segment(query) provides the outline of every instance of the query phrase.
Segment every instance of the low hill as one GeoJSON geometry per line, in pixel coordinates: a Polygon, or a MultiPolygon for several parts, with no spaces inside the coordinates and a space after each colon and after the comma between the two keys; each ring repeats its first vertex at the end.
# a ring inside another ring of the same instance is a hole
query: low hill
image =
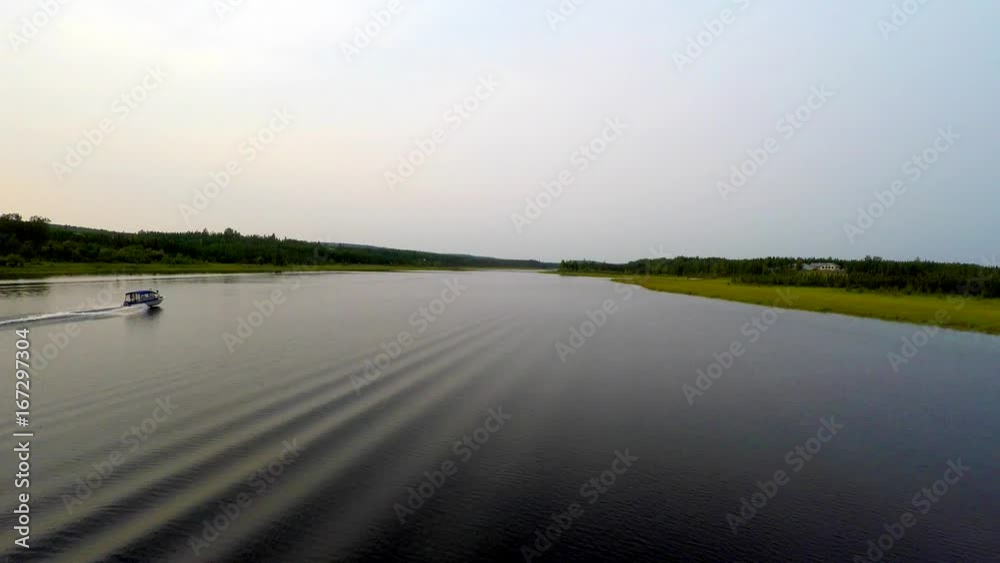
{"type": "Polygon", "coordinates": [[[181,232],[159,232],[155,231],[121,232],[67,225],[50,224],[47,219],[36,217],[24,221],[17,213],[0,214],[0,265],[12,266],[41,261],[77,263],[180,264],[206,263],[275,265],[280,266],[333,264],[441,268],[479,268],[554,269],[558,264],[530,260],[506,259],[459,254],[445,254],[353,244],[324,243],[257,235],[244,235],[230,228],[222,232],[197,231],[181,232]]]}

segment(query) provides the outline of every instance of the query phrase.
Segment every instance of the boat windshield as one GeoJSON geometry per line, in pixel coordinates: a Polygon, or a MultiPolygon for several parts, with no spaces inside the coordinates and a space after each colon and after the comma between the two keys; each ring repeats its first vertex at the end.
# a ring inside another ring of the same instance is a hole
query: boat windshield
{"type": "Polygon", "coordinates": [[[143,302],[147,301],[156,300],[159,296],[158,291],[147,290],[142,291],[126,293],[126,302],[129,303],[143,302]]]}

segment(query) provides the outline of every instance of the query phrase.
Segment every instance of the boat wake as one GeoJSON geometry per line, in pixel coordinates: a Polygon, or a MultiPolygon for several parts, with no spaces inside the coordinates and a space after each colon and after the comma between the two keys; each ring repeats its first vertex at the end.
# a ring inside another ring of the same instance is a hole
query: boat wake
{"type": "Polygon", "coordinates": [[[69,311],[28,315],[8,318],[0,318],[0,328],[14,325],[18,326],[68,322],[74,322],[135,314],[146,308],[117,306],[105,308],[76,311],[69,311]]]}

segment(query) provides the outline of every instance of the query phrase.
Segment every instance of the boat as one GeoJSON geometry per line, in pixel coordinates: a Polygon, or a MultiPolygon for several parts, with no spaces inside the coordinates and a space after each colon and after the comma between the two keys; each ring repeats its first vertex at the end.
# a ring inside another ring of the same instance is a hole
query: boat
{"type": "Polygon", "coordinates": [[[123,306],[147,305],[151,309],[159,306],[163,302],[163,298],[158,291],[150,289],[151,290],[142,290],[125,293],[125,299],[123,306]]]}

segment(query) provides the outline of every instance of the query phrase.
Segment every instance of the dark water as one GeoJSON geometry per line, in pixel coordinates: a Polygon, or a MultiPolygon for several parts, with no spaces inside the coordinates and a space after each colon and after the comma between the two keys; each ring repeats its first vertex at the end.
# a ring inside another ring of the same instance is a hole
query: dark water
{"type": "Polygon", "coordinates": [[[918,327],[835,316],[783,311],[616,286],[608,281],[523,273],[401,273],[187,277],[121,282],[103,279],[0,285],[0,355],[13,364],[16,328],[30,327],[32,362],[30,551],[14,547],[14,466],[13,369],[4,370],[2,554],[10,561],[525,561],[852,561],[881,539],[886,561],[1000,561],[1000,453],[1000,347],[996,338],[942,331],[932,336],[897,373],[887,359],[918,327]],[[159,312],[117,308],[123,291],[153,286],[167,297],[159,312]],[[695,387],[698,370],[709,371],[691,405],[682,386],[695,387]],[[744,352],[726,368],[730,346],[744,352]]]}

